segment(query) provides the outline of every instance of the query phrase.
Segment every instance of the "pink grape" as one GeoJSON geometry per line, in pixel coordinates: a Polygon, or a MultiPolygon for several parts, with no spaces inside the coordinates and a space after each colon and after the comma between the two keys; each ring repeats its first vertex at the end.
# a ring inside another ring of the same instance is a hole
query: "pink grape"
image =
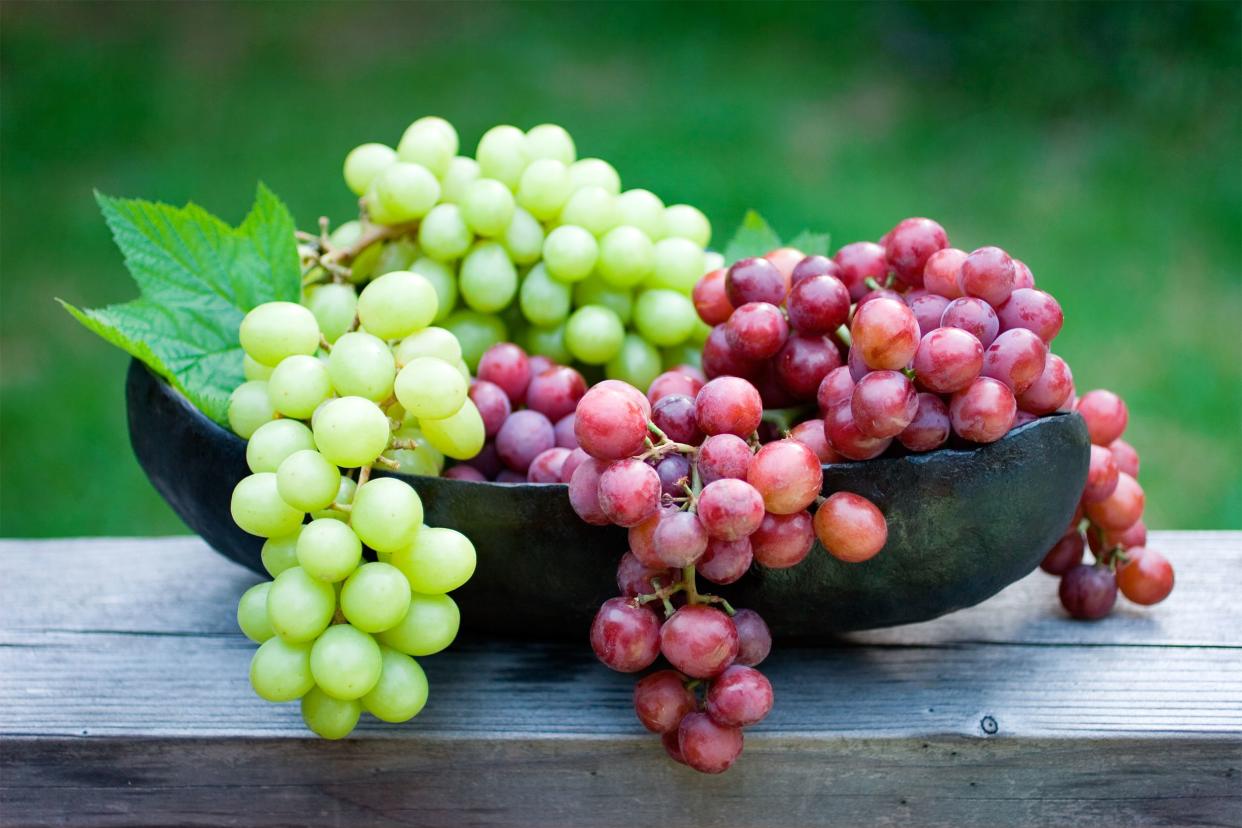
{"type": "Polygon", "coordinates": [[[870,290],[859,299],[855,307],[855,312],[868,303],[876,299],[883,298],[890,299],[905,304],[905,298],[902,294],[895,290],[887,288],[878,288],[870,290]]]}
{"type": "Polygon", "coordinates": [[[750,666],[755,666],[763,662],[770,652],[772,644],[772,636],[766,623],[758,613],[750,609],[739,609],[732,618],[739,637],[739,650],[735,663],[750,666]]]}
{"type": "Polygon", "coordinates": [[[707,382],[706,378],[701,368],[696,365],[688,363],[679,363],[669,370],[672,372],[680,373],[695,380],[700,387],[707,382]]]}
{"type": "Polygon", "coordinates": [[[580,448],[575,448],[570,451],[563,464],[560,477],[560,482],[565,483],[569,483],[574,472],[581,463],[590,458],[588,454],[580,448]]]}
{"type": "Polygon", "coordinates": [[[764,506],[769,513],[786,515],[802,511],[812,504],[819,495],[823,481],[822,467],[814,452],[800,442],[790,439],[784,439],[763,445],[751,462],[747,472],[747,481],[762,497],[764,506]]]}
{"type": "Polygon", "coordinates": [[[1047,346],[1036,334],[1023,328],[1015,328],[1001,333],[985,351],[982,374],[1004,382],[1016,396],[1024,392],[1042,375],[1047,359],[1047,346]]]}
{"type": "Polygon", "coordinates": [[[914,358],[913,367],[919,384],[926,389],[939,393],[953,393],[966,387],[980,375],[984,361],[984,348],[980,341],[968,331],[954,327],[940,327],[924,335],[914,358]]]}
{"type": "Polygon", "coordinates": [[[764,257],[775,266],[782,277],[786,293],[792,285],[792,273],[796,266],[805,258],[805,254],[796,248],[782,247],[765,253],[764,257]]]}
{"type": "Polygon", "coordinates": [[[714,774],[723,773],[734,763],[742,751],[744,739],[742,729],[718,725],[710,717],[703,713],[692,712],[684,717],[678,730],[679,750],[682,761],[690,767],[703,773],[714,774]]]}
{"type": "Polygon", "coordinates": [[[686,762],[681,752],[680,745],[680,737],[679,730],[675,730],[661,735],[661,742],[668,756],[674,761],[685,766],[686,762]]]}
{"type": "Polygon", "coordinates": [[[918,393],[916,414],[909,424],[897,437],[898,441],[910,451],[921,452],[931,451],[940,447],[946,442],[950,434],[951,428],[948,406],[938,395],[926,392],[918,393]]]}
{"type": "Polygon", "coordinates": [[[569,482],[569,497],[571,505],[577,515],[585,522],[592,525],[606,525],[611,521],[604,512],[599,500],[599,479],[609,463],[595,458],[587,458],[576,467],[569,482]]]}
{"type": "Polygon", "coordinates": [[[667,569],[668,565],[661,560],[656,554],[653,543],[654,532],[663,516],[676,510],[666,507],[645,521],[629,529],[627,537],[630,550],[643,565],[653,569],[667,569]]]}
{"type": "Polygon", "coordinates": [[[1029,289],[1035,287],[1035,281],[1032,273],[1029,267],[1023,262],[1015,258],[1013,261],[1015,269],[1015,275],[1014,286],[1015,290],[1025,288],[1029,289]]]}
{"type": "Polygon", "coordinates": [[[480,471],[483,475],[489,479],[495,478],[503,466],[493,440],[489,440],[475,457],[469,459],[464,462],[480,471]]]}
{"type": "Polygon", "coordinates": [[[916,217],[902,220],[886,236],[885,248],[888,264],[902,281],[914,287],[921,287],[923,283],[923,271],[928,258],[935,252],[948,246],[948,239],[943,227],[931,219],[916,217]]]}
{"type": "Polygon", "coordinates": [[[707,435],[732,434],[744,438],[753,433],[761,422],[763,407],[759,393],[748,381],[736,377],[719,377],[708,382],[699,392],[695,399],[696,417],[700,429],[707,435]]]}
{"type": "MultiPolygon", "coordinates": [[[[759,393],[764,408],[771,409],[789,408],[797,405],[800,400],[785,387],[779,376],[777,360],[779,356],[775,359],[766,361],[761,364],[760,374],[752,381],[759,393]]],[[[761,422],[758,431],[761,440],[765,438],[772,439],[765,432],[766,424],[761,422]]]]}
{"type": "Polygon", "coordinates": [[[774,696],[772,687],[768,679],[758,670],[749,666],[733,664],[713,681],[706,695],[705,711],[718,724],[740,728],[755,725],[765,718],[773,707],[774,696]]]}
{"type": "Polygon", "coordinates": [[[1029,412],[1019,408],[1015,414],[1014,420],[1010,427],[1010,432],[1022,426],[1026,425],[1039,419],[1039,417],[1029,412]]]}
{"type": "Polygon", "coordinates": [[[698,392],[704,384],[702,380],[686,372],[673,369],[662,373],[653,380],[648,389],[647,396],[653,409],[663,397],[676,394],[686,396],[692,399],[698,392]]]}
{"type": "Polygon", "coordinates": [[[559,420],[555,422],[554,429],[557,447],[558,446],[572,450],[579,447],[575,431],[575,413],[570,413],[559,420]]]}
{"type": "Polygon", "coordinates": [[[666,669],[655,672],[639,680],[634,688],[633,702],[639,722],[649,731],[661,734],[675,732],[685,716],[696,709],[696,701],[693,693],[687,689],[682,676],[675,671],[666,669]]]}
{"type": "Polygon", "coordinates": [[[701,480],[705,485],[717,480],[728,478],[745,479],[753,455],[747,442],[733,434],[721,434],[706,438],[699,450],[697,461],[701,480]]]}
{"type": "Polygon", "coordinates": [[[1140,546],[1128,550],[1127,555],[1128,560],[1117,569],[1116,579],[1121,592],[1130,600],[1141,605],[1153,605],[1165,599],[1171,593],[1174,583],[1173,568],[1164,556],[1157,551],[1140,546]]]}
{"type": "Polygon", "coordinates": [[[1064,574],[1059,587],[1059,597],[1062,604],[1072,617],[1084,620],[1095,620],[1106,616],[1112,609],[1116,601],[1117,589],[1116,578],[1111,570],[1104,566],[1080,564],[1064,574]]]}
{"type": "Polygon", "coordinates": [[[556,421],[574,411],[579,401],[586,392],[586,385],[582,376],[574,369],[563,366],[554,366],[532,376],[526,390],[526,406],[543,414],[551,421],[556,421]]]}
{"type": "Polygon", "coordinates": [[[1125,549],[1138,546],[1145,546],[1147,541],[1147,531],[1145,523],[1140,519],[1124,530],[1106,530],[1094,525],[1089,525],[1086,533],[1088,542],[1092,552],[1101,557],[1118,547],[1125,549]]]}
{"type": "Polygon", "coordinates": [[[784,300],[787,289],[787,283],[777,266],[767,259],[760,257],[743,258],[732,265],[728,270],[725,277],[725,289],[728,300],[736,309],[748,303],[761,302],[779,306],[784,300]]]}
{"type": "Polygon", "coordinates": [[[847,401],[830,409],[825,416],[825,432],[828,442],[836,452],[849,459],[858,461],[872,459],[883,453],[892,442],[892,438],[874,438],[862,432],[858,427],[853,416],[851,403],[847,401]]]}
{"type": "Polygon", "coordinates": [[[828,464],[841,462],[841,458],[829,444],[826,437],[822,419],[814,419],[805,421],[796,425],[790,430],[789,437],[805,445],[812,450],[821,464],[828,464]]]}
{"type": "Polygon", "coordinates": [[[475,379],[470,383],[469,397],[476,407],[484,424],[486,438],[494,438],[512,411],[512,404],[508,395],[500,386],[486,380],[475,379]]]}
{"type": "Polygon", "coordinates": [[[678,609],[660,628],[660,650],[671,665],[686,675],[696,678],[709,678],[718,675],[735,660],[738,650],[737,631],[729,617],[721,610],[702,604],[689,604],[678,609]]]}
{"type": "Polygon", "coordinates": [[[534,483],[559,483],[561,472],[567,459],[571,453],[571,449],[557,446],[543,451],[532,460],[527,472],[527,481],[534,483]]]}
{"type": "Polygon", "coordinates": [[[799,399],[808,399],[815,395],[823,379],[828,372],[841,366],[840,352],[830,338],[823,336],[792,335],[788,338],[776,356],[776,375],[782,387],[799,399]]]}
{"type": "Polygon", "coordinates": [[[689,396],[679,393],[662,396],[652,407],[651,422],[658,428],[672,441],[690,445],[698,445],[703,441],[704,435],[697,423],[695,401],[689,396]]]}
{"type": "Polygon", "coordinates": [[[967,252],[954,248],[944,248],[932,254],[925,263],[923,275],[923,287],[928,291],[951,300],[962,296],[957,280],[959,270],[967,256],[967,252]]]}
{"type": "Polygon", "coordinates": [[[971,252],[962,263],[958,277],[958,285],[964,295],[981,298],[994,307],[999,307],[1008,300],[1013,290],[1016,276],[1014,262],[1005,251],[997,247],[989,246],[977,249],[971,252]]]}
{"type": "Polygon", "coordinates": [[[487,477],[477,469],[471,466],[463,464],[459,464],[451,467],[445,470],[442,476],[446,478],[474,482],[487,482],[487,477]]]}
{"type": "Polygon", "coordinates": [[[556,442],[554,429],[549,419],[539,412],[527,409],[515,412],[504,422],[496,437],[496,447],[500,457],[506,466],[516,472],[525,473],[536,456],[544,451],[555,446],[556,442]]]}
{"type": "Polygon", "coordinates": [[[901,370],[911,363],[919,343],[919,325],[913,313],[902,301],[881,297],[863,304],[856,310],[850,331],[853,342],[853,350],[857,350],[865,365],[871,369],[901,370]]]}
{"type": "Polygon", "coordinates": [[[617,584],[622,597],[630,598],[651,593],[656,589],[652,582],[655,578],[662,586],[672,583],[674,579],[672,571],[666,568],[652,568],[644,564],[631,552],[626,552],[619,561],[617,571],[617,584]]]}
{"type": "Polygon", "coordinates": [[[865,283],[870,278],[882,283],[886,279],[889,269],[885,248],[877,243],[861,241],[845,245],[833,257],[840,269],[838,276],[848,289],[852,299],[856,301],[866,294],[870,289],[865,283]]]}
{"type": "Polygon", "coordinates": [[[662,493],[670,497],[681,497],[685,495],[683,485],[689,482],[691,471],[690,461],[682,454],[672,454],[662,458],[656,466],[656,470],[661,482],[662,493]]]}
{"type": "Polygon", "coordinates": [[[1073,378],[1068,364],[1058,355],[1048,354],[1043,370],[1040,375],[1025,391],[1018,395],[1017,400],[1020,409],[1035,415],[1045,415],[1061,409],[1073,394],[1073,378]]]}
{"type": "Polygon", "coordinates": [[[696,568],[699,574],[712,583],[724,585],[736,582],[749,570],[753,560],[752,548],[749,538],[743,537],[733,541],[713,539],[709,541],[707,548],[703,555],[696,563],[696,568]]]}
{"type": "Polygon", "coordinates": [[[867,498],[848,492],[835,492],[820,505],[814,516],[814,531],[820,542],[831,556],[848,563],[856,563],[868,560],[880,552],[886,543],[888,535],[887,522],[879,508],[867,498]]]}
{"type": "Polygon", "coordinates": [[[1008,300],[996,309],[1001,331],[1022,328],[1032,331],[1046,344],[1051,342],[1060,331],[1064,320],[1062,309],[1056,299],[1046,292],[1030,288],[1020,288],[1013,291],[1008,300]]]}
{"type": "Polygon", "coordinates": [[[1008,432],[1016,414],[1016,401],[1012,392],[1004,383],[989,377],[979,377],[967,388],[953,395],[949,406],[950,418],[954,432],[965,439],[978,443],[989,443],[998,440],[1008,432]]]}
{"type": "Polygon", "coordinates": [[[1110,391],[1100,389],[1089,391],[1079,398],[1076,408],[1085,419],[1092,443],[1106,446],[1121,437],[1128,423],[1128,411],[1125,403],[1119,396],[1110,391]]]}
{"type": "Polygon", "coordinates": [[[1119,438],[1109,444],[1110,450],[1113,454],[1119,470],[1137,478],[1139,474],[1140,461],[1138,453],[1131,444],[1119,438]]]}
{"type": "Polygon", "coordinates": [[[498,473],[495,478],[495,482],[510,485],[520,484],[528,482],[526,474],[505,468],[498,473]]]}
{"type": "Polygon", "coordinates": [[[993,308],[983,300],[973,297],[963,297],[950,302],[946,308],[941,320],[941,327],[960,328],[974,335],[985,348],[993,342],[999,331],[999,321],[993,308]]]}
{"type": "Polygon", "coordinates": [[[1047,573],[1055,575],[1063,575],[1071,569],[1082,563],[1085,544],[1082,532],[1075,528],[1064,534],[1046,554],[1039,567],[1047,573]]]}
{"type": "Polygon", "coordinates": [[[685,511],[665,511],[659,514],[659,518],[651,537],[651,549],[656,559],[666,566],[679,568],[694,564],[705,552],[709,539],[707,533],[696,515],[685,511]]]}
{"type": "Polygon", "coordinates": [[[554,361],[544,355],[529,355],[528,359],[530,367],[530,376],[533,378],[547,370],[558,367],[554,361]]]}
{"type": "Polygon", "coordinates": [[[709,272],[700,278],[692,291],[692,299],[700,319],[708,325],[717,325],[726,322],[734,308],[728,297],[725,284],[726,270],[721,268],[709,272]]]}
{"type": "Polygon", "coordinates": [[[931,293],[924,294],[913,298],[907,297],[907,303],[914,314],[919,327],[920,337],[925,336],[930,332],[940,327],[940,321],[950,300],[937,294],[931,293]]]}
{"type": "Polygon", "coordinates": [[[869,436],[879,438],[894,437],[901,433],[913,419],[918,409],[918,396],[913,384],[904,374],[896,371],[875,371],[865,376],[857,383],[851,398],[851,409],[855,423],[861,432],[869,436]]]}
{"type": "Polygon", "coordinates": [[[1088,474],[1086,484],[1081,499],[1088,504],[1102,501],[1112,494],[1117,486],[1119,478],[1119,470],[1111,452],[1106,446],[1091,445],[1088,474]]]}
{"type": "Polygon", "coordinates": [[[1138,521],[1142,514],[1145,503],[1145,495],[1142,488],[1134,478],[1123,472],[1119,472],[1116,486],[1111,494],[1102,501],[1085,504],[1085,511],[1088,518],[1103,529],[1118,532],[1128,528],[1138,521]]]}
{"type": "Polygon", "coordinates": [[[841,268],[836,262],[826,256],[818,255],[809,255],[798,262],[794,267],[791,273],[791,287],[796,286],[800,281],[826,275],[839,279],[841,268]]]}
{"type": "Polygon", "coordinates": [[[744,480],[725,478],[707,484],[700,492],[697,505],[698,517],[709,537],[720,540],[733,541],[746,537],[756,530],[763,518],[765,507],[764,500],[759,491],[744,480]]]}
{"type": "Polygon", "coordinates": [[[602,472],[599,482],[598,500],[602,511],[612,523],[627,528],[639,524],[657,513],[660,504],[661,482],[656,470],[637,458],[628,458],[613,462],[602,472]]]}
{"type": "Polygon", "coordinates": [[[589,454],[600,459],[613,460],[632,456],[640,452],[648,435],[647,418],[641,406],[628,394],[620,389],[596,386],[582,397],[575,413],[575,435],[581,447],[589,454]]]}
{"type": "Polygon", "coordinates": [[[845,324],[848,318],[851,304],[849,291],[839,279],[831,275],[819,275],[795,281],[786,302],[790,324],[801,334],[828,334],[845,324]]]}
{"type": "Polygon", "coordinates": [[[758,529],[750,536],[752,551],[755,561],[764,567],[778,569],[791,567],[801,562],[811,550],[815,539],[812,516],[809,512],[803,511],[788,515],[766,514],[758,529]]]}
{"type": "Polygon", "coordinates": [[[619,672],[636,672],[649,666],[659,655],[661,643],[661,625],[656,615],[646,608],[637,606],[632,599],[617,597],[606,600],[595,616],[590,633],[591,646],[599,660],[608,667],[619,672]]]}
{"type": "Polygon", "coordinates": [[[748,360],[762,360],[774,356],[789,335],[789,327],[784,315],[776,305],[763,302],[751,302],[739,306],[724,325],[728,343],[733,352],[748,360]]]}
{"type": "Polygon", "coordinates": [[[524,402],[527,387],[531,378],[530,363],[526,353],[518,346],[513,343],[503,342],[492,346],[484,352],[478,364],[477,375],[479,379],[493,383],[503,389],[513,405],[518,405],[524,402]]]}
{"type": "Polygon", "coordinates": [[[703,347],[702,362],[706,377],[713,378],[728,376],[749,378],[757,375],[758,367],[755,362],[744,358],[733,350],[729,344],[725,324],[714,326],[703,347]]]}
{"type": "Polygon", "coordinates": [[[839,405],[850,401],[856,383],[848,367],[843,366],[830,371],[822,380],[817,393],[817,403],[821,412],[825,412],[839,405]]]}
{"type": "Polygon", "coordinates": [[[593,389],[604,388],[614,389],[623,393],[641,407],[645,417],[650,418],[652,403],[644,393],[632,385],[623,381],[615,379],[604,379],[592,386],[593,389]]]}

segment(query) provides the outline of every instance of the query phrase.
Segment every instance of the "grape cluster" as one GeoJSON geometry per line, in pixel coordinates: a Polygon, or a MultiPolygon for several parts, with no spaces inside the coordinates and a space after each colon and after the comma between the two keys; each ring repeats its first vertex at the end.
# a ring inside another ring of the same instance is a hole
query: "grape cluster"
{"type": "Polygon", "coordinates": [[[830,554],[849,562],[866,560],[880,552],[887,539],[887,523],[878,508],[862,496],[842,491],[820,498],[823,481],[820,459],[808,445],[791,437],[760,445],[757,434],[763,414],[760,392],[745,379],[725,375],[708,382],[693,369],[683,368],[658,375],[645,395],[628,384],[609,379],[588,389],[576,406],[573,423],[581,457],[568,477],[570,503],[586,523],[627,527],[629,548],[617,566],[618,596],[605,602],[594,619],[589,637],[595,654],[607,667],[624,672],[644,671],[662,655],[671,667],[644,677],[636,686],[633,705],[643,726],[661,735],[670,757],[706,774],[724,772],[742,751],[743,729],[762,720],[774,704],[769,680],[755,668],[769,653],[772,638],[763,619],[751,609],[736,610],[723,598],[697,591],[697,575],[720,586],[738,581],[754,564],[771,568],[793,567],[809,554],[817,537],[830,554]]]}
{"type": "Polygon", "coordinates": [[[395,149],[375,142],[352,149],[343,163],[346,184],[361,200],[363,219],[339,227],[331,241],[351,249],[351,279],[360,280],[377,270],[410,269],[431,281],[440,299],[435,321],[457,334],[472,370],[487,347],[505,340],[521,342],[529,352],[566,364],[572,361],[599,367],[606,375],[645,386],[665,366],[684,361],[684,350],[697,347],[705,333],[688,298],[695,281],[720,258],[705,251],[712,227],[700,210],[685,204],[668,205],[645,188],[622,191],[620,176],[610,164],[598,158],[578,158],[574,139],[562,127],[544,123],[525,132],[511,125],[496,126],[482,135],[473,158],[459,154],[459,137],[453,126],[443,119],[425,116],[408,126],[395,149]]]}
{"type": "Polygon", "coordinates": [[[1145,502],[1144,492],[1137,480],[1139,472],[1139,453],[1122,437],[1128,422],[1128,410],[1124,401],[1111,391],[1099,389],[1086,392],[1073,405],[1085,419],[1092,442],[1087,482],[1068,531],[1047,554],[1040,566],[1044,571],[1060,577],[1059,599],[1073,618],[1092,620],[1106,616],[1115,605],[1118,589],[1128,599],[1140,605],[1158,604],[1171,593],[1174,583],[1173,567],[1160,552],[1146,547],[1147,529],[1142,519],[1145,502]],[[1094,564],[1084,563],[1084,551],[1089,547],[1094,556],[1094,564]]]}
{"type": "MultiPolygon", "coordinates": [[[[370,477],[373,465],[415,473],[437,473],[444,455],[463,459],[477,453],[483,442],[483,420],[467,394],[469,376],[452,333],[430,326],[437,300],[431,285],[418,274],[396,270],[371,281],[356,298],[347,329],[325,333],[322,313],[295,303],[273,302],[254,307],[242,320],[240,332],[248,380],[231,395],[229,423],[247,441],[246,458],[251,474],[238,482],[231,499],[232,518],[245,532],[265,538],[261,560],[273,579],[250,588],[240,599],[237,616],[242,632],[260,645],[251,662],[250,681],[260,697],[277,703],[299,699],[306,726],[324,738],[341,738],[353,730],[363,709],[383,721],[400,722],[415,716],[427,701],[427,680],[414,657],[436,653],[454,640],[459,624],[458,608],[448,593],[464,584],[474,572],[476,557],[471,541],[454,530],[424,526],[421,498],[407,482],[391,477],[370,477]]],[[[353,285],[339,284],[353,296],[353,285]]]]}

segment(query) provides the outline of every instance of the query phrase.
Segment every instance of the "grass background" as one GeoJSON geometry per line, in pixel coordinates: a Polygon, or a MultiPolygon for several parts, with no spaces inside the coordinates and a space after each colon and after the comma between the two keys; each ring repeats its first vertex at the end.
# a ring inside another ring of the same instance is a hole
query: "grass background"
{"type": "Polygon", "coordinates": [[[348,217],[352,203],[338,172],[346,150],[367,139],[394,142],[411,119],[432,112],[454,120],[468,150],[491,124],[559,122],[575,134],[581,154],[608,158],[626,182],[705,209],[722,242],[748,206],[759,209],[781,230],[828,229],[838,244],[877,237],[907,214],[935,216],[960,248],[997,243],[1022,258],[1062,303],[1068,320],[1055,348],[1071,362],[1080,391],[1105,385],[1127,397],[1131,412],[1130,439],[1142,450],[1149,526],[1242,528],[1242,6],[1236,3],[1126,4],[504,4],[86,4],[5,2],[0,8],[0,534],[11,536],[168,533],[186,530],[146,482],[127,444],[122,391],[126,357],[81,328],[52,302],[54,295],[92,307],[135,295],[90,191],[201,204],[231,221],[239,221],[260,178],[281,194],[306,229],[319,214],[348,217]]]}

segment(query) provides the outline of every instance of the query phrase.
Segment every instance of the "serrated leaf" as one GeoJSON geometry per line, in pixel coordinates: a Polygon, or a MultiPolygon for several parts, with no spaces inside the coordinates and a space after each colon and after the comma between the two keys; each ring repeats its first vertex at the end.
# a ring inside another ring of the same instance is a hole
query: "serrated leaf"
{"type": "Polygon", "coordinates": [[[820,233],[804,230],[791,240],[787,245],[809,255],[827,256],[830,248],[830,234],[822,232],[820,233]]]}
{"type": "Polygon", "coordinates": [[[256,305],[275,300],[298,301],[302,284],[292,217],[284,204],[261,183],[250,213],[236,229],[192,203],[180,208],[140,200],[111,198],[98,193],[96,198],[142,296],[132,301],[99,309],[81,309],[60,300],[62,305],[88,329],[149,365],[213,420],[226,425],[229,394],[244,380],[238,330],[244,314],[256,305]]]}
{"type": "Polygon", "coordinates": [[[725,248],[724,256],[727,263],[732,263],[742,258],[757,256],[761,256],[781,246],[780,238],[765,220],[755,210],[748,210],[741,224],[725,248]]]}

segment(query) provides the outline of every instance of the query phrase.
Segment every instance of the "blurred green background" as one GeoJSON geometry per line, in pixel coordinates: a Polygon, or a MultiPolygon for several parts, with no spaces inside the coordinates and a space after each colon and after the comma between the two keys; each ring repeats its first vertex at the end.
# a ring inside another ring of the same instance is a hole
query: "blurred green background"
{"type": "Polygon", "coordinates": [[[234,222],[240,219],[260,178],[283,197],[306,229],[323,213],[343,220],[353,208],[339,171],[346,150],[367,139],[394,143],[409,120],[436,113],[455,121],[468,150],[491,124],[560,122],[574,134],[581,154],[609,158],[625,182],[704,209],[722,243],[748,206],[757,208],[786,234],[807,227],[831,231],[835,244],[878,237],[907,214],[936,217],[959,248],[998,243],[1026,261],[1066,310],[1067,324],[1055,347],[1072,364],[1079,390],[1107,385],[1129,400],[1131,441],[1142,451],[1149,525],[1160,528],[1238,528],[1242,526],[1242,21],[1241,4],[695,4],[88,4],[4,2],[0,10],[0,532],[7,536],[170,533],[186,530],[146,482],[128,447],[122,391],[126,357],[77,325],[51,300],[54,295],[94,307],[136,294],[95,206],[90,191],[200,204],[234,222]]]}

